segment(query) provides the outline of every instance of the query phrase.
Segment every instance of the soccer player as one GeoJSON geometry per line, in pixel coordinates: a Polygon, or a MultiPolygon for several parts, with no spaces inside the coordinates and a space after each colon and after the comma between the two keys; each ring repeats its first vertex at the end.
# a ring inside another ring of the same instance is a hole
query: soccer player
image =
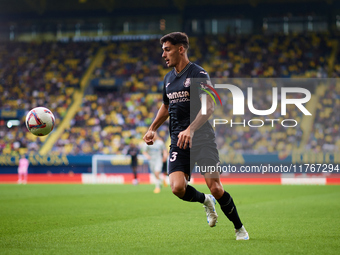
{"type": "Polygon", "coordinates": [[[207,120],[214,110],[214,101],[207,95],[207,114],[203,115],[200,109],[190,109],[190,100],[200,100],[199,95],[203,90],[197,89],[198,93],[190,96],[190,86],[196,85],[191,78],[204,78],[206,81],[210,79],[206,71],[201,67],[196,64],[189,61],[187,54],[189,46],[189,39],[185,33],[177,32],[173,32],[162,37],[160,41],[163,51],[162,55],[168,67],[174,68],[164,76],[163,102],[154,120],[143,138],[148,145],[151,145],[156,131],[166,120],[170,115],[170,131],[171,143],[169,157],[169,172],[170,184],[173,194],[185,201],[202,203],[206,210],[207,220],[210,227],[215,227],[218,215],[215,210],[216,199],[221,207],[221,209],[226,216],[234,225],[236,236],[236,240],[248,240],[249,236],[241,221],[232,198],[229,193],[225,191],[220,180],[219,173],[205,173],[204,177],[207,185],[212,195],[203,194],[187,183],[191,174],[190,162],[195,162],[200,166],[215,166],[220,163],[217,148],[215,141],[215,134],[213,129],[207,120]],[[192,145],[199,144],[205,146],[196,146],[194,151],[190,152],[192,145]],[[181,95],[181,100],[174,100],[175,96],[181,95]],[[190,119],[190,115],[195,117],[191,123],[190,119]],[[197,99],[192,97],[197,95],[197,99]]]}
{"type": "Polygon", "coordinates": [[[29,165],[29,161],[24,154],[23,156],[22,154],[20,161],[19,159],[18,172],[18,183],[21,184],[21,183],[25,184],[27,183],[28,169],[29,165]]]}
{"type": "Polygon", "coordinates": [[[169,157],[167,150],[166,151],[166,156],[165,160],[163,157],[162,175],[163,175],[163,186],[166,187],[167,187],[169,182],[168,169],[168,155],[169,157]]]}
{"type": "Polygon", "coordinates": [[[135,143],[131,141],[130,146],[126,154],[131,156],[131,167],[133,172],[134,178],[132,182],[135,185],[139,184],[138,183],[137,173],[138,159],[137,157],[140,152],[139,148],[135,145],[135,143]]]}
{"type": "Polygon", "coordinates": [[[154,193],[160,193],[161,181],[162,183],[161,174],[163,163],[167,157],[167,151],[164,143],[157,134],[156,132],[153,138],[153,143],[152,145],[143,147],[143,155],[148,159],[149,165],[151,171],[154,175],[156,179],[154,193]]]}

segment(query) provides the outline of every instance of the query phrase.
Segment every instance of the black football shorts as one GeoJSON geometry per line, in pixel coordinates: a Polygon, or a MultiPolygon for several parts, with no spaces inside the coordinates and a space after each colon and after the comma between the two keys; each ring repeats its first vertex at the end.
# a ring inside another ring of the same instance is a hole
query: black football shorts
{"type": "Polygon", "coordinates": [[[197,148],[185,149],[185,150],[173,145],[170,146],[169,159],[169,164],[168,173],[171,174],[172,172],[181,171],[188,175],[190,177],[192,170],[196,163],[200,166],[209,166],[213,165],[216,166],[219,162],[219,156],[217,148],[215,143],[210,144],[206,144],[203,146],[198,146],[197,148]]]}

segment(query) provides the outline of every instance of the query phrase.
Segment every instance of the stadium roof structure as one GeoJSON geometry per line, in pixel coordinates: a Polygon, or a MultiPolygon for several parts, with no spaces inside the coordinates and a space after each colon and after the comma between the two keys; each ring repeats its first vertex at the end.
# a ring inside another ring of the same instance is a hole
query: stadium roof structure
{"type": "Polygon", "coordinates": [[[34,13],[40,15],[52,12],[71,12],[104,11],[110,13],[120,10],[137,10],[141,12],[147,9],[162,9],[166,8],[181,11],[190,8],[211,7],[238,5],[246,5],[255,6],[263,4],[289,4],[316,4],[331,5],[336,3],[338,1],[332,0],[212,0],[165,0],[161,1],[157,0],[140,1],[136,0],[126,0],[122,1],[116,0],[14,0],[0,0],[0,14],[5,15],[13,14],[34,13]]]}

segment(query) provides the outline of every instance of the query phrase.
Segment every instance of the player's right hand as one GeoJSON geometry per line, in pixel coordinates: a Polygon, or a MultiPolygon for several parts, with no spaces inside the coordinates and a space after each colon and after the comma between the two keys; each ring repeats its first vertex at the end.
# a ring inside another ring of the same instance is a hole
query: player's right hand
{"type": "Polygon", "coordinates": [[[153,141],[155,133],[155,132],[150,130],[144,135],[143,140],[147,143],[145,144],[152,145],[153,145],[153,141]]]}

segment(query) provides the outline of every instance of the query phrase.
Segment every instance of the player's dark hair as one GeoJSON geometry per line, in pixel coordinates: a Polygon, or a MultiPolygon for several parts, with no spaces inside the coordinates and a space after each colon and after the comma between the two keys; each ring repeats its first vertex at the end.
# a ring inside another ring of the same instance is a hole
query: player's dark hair
{"type": "Polygon", "coordinates": [[[189,41],[188,37],[185,33],[181,32],[173,32],[164,36],[160,39],[160,43],[162,44],[168,41],[172,44],[174,45],[178,44],[182,44],[185,49],[188,49],[189,47],[189,41]]]}

